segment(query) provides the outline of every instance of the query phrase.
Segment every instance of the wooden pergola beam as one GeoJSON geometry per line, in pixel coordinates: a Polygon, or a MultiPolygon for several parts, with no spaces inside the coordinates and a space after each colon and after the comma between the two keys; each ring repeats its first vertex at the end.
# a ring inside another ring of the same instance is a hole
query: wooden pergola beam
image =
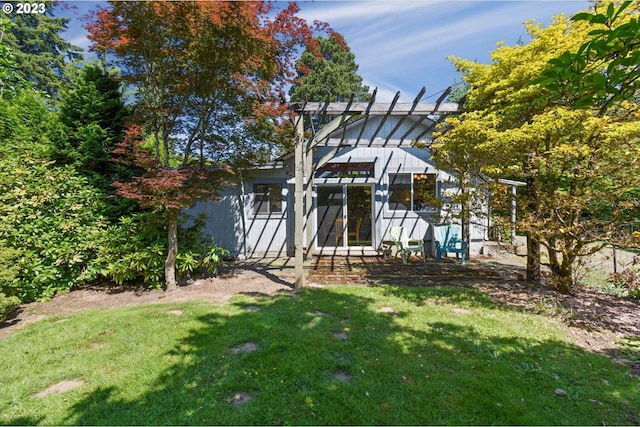
{"type": "Polygon", "coordinates": [[[365,130],[367,122],[369,118],[369,114],[368,114],[371,108],[371,106],[375,104],[375,101],[377,93],[377,88],[375,88],[370,99],[367,109],[364,116],[364,121],[359,132],[357,140],[359,141],[361,138],[365,130]]]}
{"type": "Polygon", "coordinates": [[[391,131],[389,134],[389,138],[390,140],[395,133],[409,116],[415,111],[415,109],[419,103],[423,96],[426,91],[426,87],[423,86],[421,90],[414,100],[412,109],[398,121],[396,125],[391,131]]]}
{"type": "Polygon", "coordinates": [[[325,114],[329,115],[352,114],[383,115],[437,115],[459,113],[460,108],[458,103],[420,103],[416,105],[413,103],[376,103],[369,107],[369,103],[356,102],[351,104],[340,102],[325,103],[321,102],[291,103],[288,108],[298,113],[325,114]]]}

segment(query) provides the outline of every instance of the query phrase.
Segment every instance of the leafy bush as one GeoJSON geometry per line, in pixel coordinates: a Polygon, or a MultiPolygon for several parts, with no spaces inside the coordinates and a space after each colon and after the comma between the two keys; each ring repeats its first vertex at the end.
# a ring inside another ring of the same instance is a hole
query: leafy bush
{"type": "Polygon", "coordinates": [[[0,292],[0,322],[3,322],[9,314],[17,308],[20,304],[20,298],[13,296],[8,297],[4,294],[0,292]]]}
{"type": "Polygon", "coordinates": [[[21,160],[4,161],[0,173],[0,215],[3,219],[0,225],[0,239],[10,246],[20,250],[21,256],[17,263],[17,278],[4,288],[8,295],[18,295],[24,301],[51,298],[55,293],[69,291],[72,287],[81,283],[81,276],[88,260],[92,259],[100,241],[101,232],[107,226],[101,214],[104,205],[100,193],[87,184],[86,178],[79,176],[71,167],[53,167],[51,163],[26,155],[21,160]]]}
{"type": "Polygon", "coordinates": [[[18,271],[16,263],[20,255],[19,251],[11,248],[0,246],[0,322],[4,321],[9,314],[18,307],[21,301],[17,296],[7,296],[3,293],[5,286],[11,283],[16,278],[18,271]]]}
{"type": "Polygon", "coordinates": [[[616,288],[621,289],[623,295],[633,299],[640,299],[640,271],[632,266],[625,269],[621,272],[611,273],[609,279],[610,283],[616,288]]]}
{"type": "MultiPolygon", "coordinates": [[[[166,256],[166,219],[164,213],[157,211],[150,211],[121,218],[121,222],[106,229],[103,240],[96,257],[84,274],[85,280],[96,280],[100,278],[110,279],[120,285],[132,280],[141,279],[151,288],[161,288],[164,283],[164,264],[166,256]]],[[[187,274],[202,268],[215,274],[227,251],[212,244],[210,239],[203,235],[204,221],[200,217],[189,227],[180,226],[178,236],[180,250],[177,261],[177,270],[179,274],[187,274]]]]}
{"type": "Polygon", "coordinates": [[[7,289],[17,276],[19,271],[17,265],[21,256],[20,251],[10,247],[6,247],[5,242],[0,242],[0,292],[7,293],[7,289]]]}

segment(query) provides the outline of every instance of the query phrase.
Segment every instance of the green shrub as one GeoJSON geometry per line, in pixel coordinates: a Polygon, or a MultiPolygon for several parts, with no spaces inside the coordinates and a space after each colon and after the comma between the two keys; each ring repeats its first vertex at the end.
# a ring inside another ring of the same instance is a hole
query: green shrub
{"type": "Polygon", "coordinates": [[[19,296],[23,301],[47,299],[60,292],[66,292],[82,282],[81,277],[88,260],[92,259],[101,239],[101,231],[107,227],[101,212],[104,206],[102,194],[89,186],[86,179],[79,176],[71,167],[54,167],[52,163],[26,155],[22,159],[6,160],[0,170],[0,239],[10,246],[19,250],[21,256],[17,263],[17,278],[4,288],[7,294],[19,296]]]}
{"type": "Polygon", "coordinates": [[[20,300],[18,297],[14,296],[7,297],[4,293],[0,293],[0,323],[4,321],[9,314],[17,308],[20,304],[20,300]]]}
{"type": "Polygon", "coordinates": [[[17,276],[18,270],[16,263],[20,256],[20,252],[12,248],[0,246],[0,322],[3,322],[10,313],[18,307],[21,301],[17,296],[8,296],[3,292],[5,288],[13,282],[17,276]]]}
{"type": "Polygon", "coordinates": [[[21,256],[20,251],[10,247],[6,247],[5,243],[0,241],[0,292],[7,293],[7,289],[16,278],[18,276],[19,270],[17,264],[21,256]]]}
{"type": "MultiPolygon", "coordinates": [[[[166,225],[166,217],[163,212],[149,211],[121,218],[120,224],[110,226],[105,230],[101,245],[97,251],[96,257],[85,273],[84,278],[89,281],[104,278],[113,281],[120,285],[133,280],[142,279],[149,287],[159,289],[164,285],[164,264],[166,257],[167,238],[166,225]]],[[[179,274],[187,274],[202,268],[215,274],[227,251],[212,244],[210,239],[203,235],[204,222],[202,218],[196,219],[190,227],[184,227],[185,218],[183,218],[178,232],[179,250],[176,267],[179,274]]]]}

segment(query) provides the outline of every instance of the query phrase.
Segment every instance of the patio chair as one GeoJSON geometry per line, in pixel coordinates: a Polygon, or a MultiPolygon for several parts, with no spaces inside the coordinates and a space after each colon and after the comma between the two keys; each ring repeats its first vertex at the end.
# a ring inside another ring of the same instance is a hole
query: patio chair
{"type": "Polygon", "coordinates": [[[467,243],[459,237],[461,234],[461,227],[457,225],[443,225],[434,227],[434,233],[436,262],[440,262],[443,253],[446,257],[449,252],[456,254],[456,259],[458,259],[458,253],[460,256],[462,265],[466,263],[466,251],[467,243]]]}
{"type": "Polygon", "coordinates": [[[391,227],[390,232],[390,238],[394,241],[398,251],[401,253],[403,263],[407,265],[409,257],[413,253],[421,253],[423,262],[426,263],[426,259],[423,240],[417,239],[409,239],[404,228],[400,226],[398,227],[391,227]]]}

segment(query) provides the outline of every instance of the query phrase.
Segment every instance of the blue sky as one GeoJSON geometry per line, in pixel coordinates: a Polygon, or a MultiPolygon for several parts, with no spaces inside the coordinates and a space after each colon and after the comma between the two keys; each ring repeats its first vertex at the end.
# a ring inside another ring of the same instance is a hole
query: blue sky
{"type": "MultiPolygon", "coordinates": [[[[401,91],[401,101],[412,101],[424,85],[426,89],[425,100],[434,100],[440,92],[453,84],[457,78],[456,70],[446,58],[452,55],[485,63],[489,62],[489,53],[496,48],[498,41],[511,46],[519,41],[529,41],[522,22],[532,19],[547,25],[553,15],[564,13],[569,16],[580,10],[587,9],[591,3],[586,0],[567,0],[563,1],[543,0],[379,0],[375,1],[359,0],[318,0],[314,2],[298,2],[301,8],[300,16],[310,21],[319,20],[327,22],[338,32],[343,34],[359,65],[359,73],[371,88],[378,87],[378,101],[390,101],[397,91],[401,91]]],[[[96,2],[68,1],[77,7],[77,11],[70,15],[72,19],[67,38],[77,45],[87,49],[88,44],[78,16],[90,9],[96,2]]]]}

